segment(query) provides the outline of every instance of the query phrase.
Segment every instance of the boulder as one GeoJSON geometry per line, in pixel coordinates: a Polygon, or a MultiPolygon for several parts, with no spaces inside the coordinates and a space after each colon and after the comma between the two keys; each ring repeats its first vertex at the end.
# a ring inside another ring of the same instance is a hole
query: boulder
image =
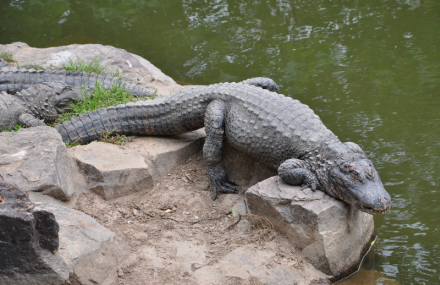
{"type": "Polygon", "coordinates": [[[277,230],[289,238],[310,260],[316,268],[329,275],[333,275],[333,280],[337,280],[349,274],[355,270],[375,235],[373,216],[356,209],[346,203],[331,197],[320,191],[313,191],[308,188],[303,190],[299,187],[289,185],[283,182],[280,177],[276,176],[268,179],[257,184],[247,190],[246,196],[251,214],[265,217],[277,230]]]}
{"type": "Polygon", "coordinates": [[[1,284],[7,285],[24,284],[66,284],[69,277],[69,272],[66,264],[61,257],[57,254],[59,243],[59,226],[55,218],[54,214],[42,209],[35,209],[35,205],[30,202],[25,192],[10,184],[4,183],[0,183],[0,276],[1,284]]]}
{"type": "Polygon", "coordinates": [[[130,254],[130,249],[126,242],[115,234],[100,224],[93,218],[81,212],[54,204],[45,203],[36,206],[34,210],[50,212],[54,215],[60,227],[58,256],[62,259],[67,266],[69,275],[70,284],[92,285],[101,284],[107,285],[114,284],[117,278],[117,270],[119,266],[130,254]]]}
{"type": "Polygon", "coordinates": [[[114,144],[99,142],[92,142],[91,144],[78,146],[69,149],[69,153],[76,159],[79,167],[84,174],[88,183],[88,188],[106,200],[128,195],[142,190],[149,189],[153,186],[153,181],[149,167],[142,156],[138,153],[114,144]]]}
{"type": "Polygon", "coordinates": [[[98,44],[86,44],[84,45],[76,44],[64,46],[45,48],[33,48],[25,43],[20,42],[17,42],[5,45],[0,45],[0,52],[7,51],[11,52],[17,63],[22,67],[30,67],[38,65],[46,69],[51,68],[62,68],[63,64],[68,65],[70,60],[75,62],[79,60],[90,61],[95,58],[100,59],[101,66],[105,67],[108,72],[118,70],[124,79],[137,85],[151,92],[155,92],[161,96],[168,95],[172,92],[179,92],[181,86],[147,60],[135,54],[130,53],[125,50],[110,46],[106,46],[98,44]]]}
{"type": "Polygon", "coordinates": [[[143,156],[146,162],[150,167],[154,180],[156,180],[161,176],[165,175],[188,159],[202,150],[206,134],[205,133],[203,128],[202,129],[180,135],[161,137],[150,136],[146,137],[139,137],[130,142],[126,143],[123,147],[128,151],[133,151],[143,156]]]}
{"type": "Polygon", "coordinates": [[[6,132],[0,133],[0,182],[5,182],[13,184],[26,191],[36,191],[53,197],[60,200],[67,201],[71,199],[75,192],[85,190],[85,181],[75,162],[68,153],[59,133],[53,128],[44,126],[25,129],[21,129],[16,132],[6,132]]]}

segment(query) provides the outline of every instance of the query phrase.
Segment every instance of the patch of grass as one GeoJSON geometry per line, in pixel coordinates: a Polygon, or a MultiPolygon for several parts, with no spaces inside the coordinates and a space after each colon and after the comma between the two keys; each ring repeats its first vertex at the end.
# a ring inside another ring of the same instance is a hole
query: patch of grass
{"type": "Polygon", "coordinates": [[[103,142],[115,144],[119,145],[123,145],[127,142],[133,141],[132,140],[136,137],[134,136],[128,136],[116,134],[113,132],[105,131],[100,135],[98,137],[98,141],[103,142]]]}
{"type": "Polygon", "coordinates": [[[70,120],[73,116],[78,116],[92,110],[96,110],[100,108],[106,108],[110,106],[115,106],[119,104],[125,104],[129,102],[133,102],[142,99],[133,96],[122,88],[124,87],[119,84],[115,86],[110,90],[106,89],[102,86],[98,82],[90,95],[83,87],[81,93],[82,99],[81,101],[75,102],[69,107],[72,111],[62,114],[58,115],[57,123],[59,123],[70,120]]]}
{"type": "Polygon", "coordinates": [[[25,128],[24,126],[17,124],[15,125],[14,125],[13,129],[7,129],[0,131],[0,133],[5,132],[17,132],[19,129],[24,128],[25,128]]]}
{"type": "Polygon", "coordinates": [[[28,69],[32,69],[32,68],[36,70],[44,70],[44,68],[43,67],[38,65],[39,64],[35,64],[29,67],[31,68],[28,69]]]}
{"type": "Polygon", "coordinates": [[[68,148],[80,145],[80,143],[76,142],[68,142],[66,143],[65,144],[67,148],[68,148]]]}
{"type": "Polygon", "coordinates": [[[16,61],[13,58],[13,56],[11,52],[5,51],[0,53],[0,58],[1,58],[6,61],[8,62],[12,62],[12,63],[16,61]]]}
{"type": "MultiPolygon", "coordinates": [[[[113,77],[124,78],[118,69],[114,70],[110,70],[105,67],[100,66],[100,60],[96,57],[91,60],[93,61],[88,62],[81,60],[74,62],[70,59],[69,60],[69,64],[67,65],[63,64],[63,68],[67,71],[82,71],[90,73],[93,72],[97,74],[101,74],[103,72],[107,72],[105,73],[112,75],[113,77]]],[[[34,67],[37,70],[36,68],[34,67]]]]}
{"type": "Polygon", "coordinates": [[[110,75],[112,75],[114,77],[123,78],[122,75],[121,73],[120,75],[120,71],[118,69],[114,71],[112,70],[113,71],[109,71],[110,75]]]}
{"type": "Polygon", "coordinates": [[[17,62],[16,67],[18,69],[23,68],[28,69],[43,70],[45,69],[41,66],[37,64],[36,64],[29,66],[20,66],[17,62]]]}
{"type": "Polygon", "coordinates": [[[63,64],[63,68],[67,71],[83,71],[88,73],[92,73],[93,72],[97,74],[99,74],[106,68],[100,66],[100,61],[99,59],[95,57],[90,62],[86,62],[83,60],[81,60],[74,62],[70,59],[69,60],[69,64],[67,65],[63,64]]]}

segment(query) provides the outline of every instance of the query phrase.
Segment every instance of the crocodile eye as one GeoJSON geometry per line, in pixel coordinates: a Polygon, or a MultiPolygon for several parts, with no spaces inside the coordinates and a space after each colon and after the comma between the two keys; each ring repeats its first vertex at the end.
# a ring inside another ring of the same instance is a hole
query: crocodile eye
{"type": "Polygon", "coordinates": [[[353,169],[351,172],[351,176],[355,179],[360,180],[358,181],[362,181],[362,178],[360,172],[357,170],[353,169]]]}

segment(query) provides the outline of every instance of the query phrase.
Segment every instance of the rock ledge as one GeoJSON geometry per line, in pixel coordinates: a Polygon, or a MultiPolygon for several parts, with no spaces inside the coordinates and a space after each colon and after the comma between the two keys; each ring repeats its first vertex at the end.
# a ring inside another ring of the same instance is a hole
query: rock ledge
{"type": "Polygon", "coordinates": [[[283,182],[280,177],[276,176],[263,181],[248,189],[246,193],[250,212],[255,215],[266,217],[275,228],[290,239],[311,261],[314,266],[323,272],[334,277],[333,280],[337,280],[349,274],[355,270],[366,250],[375,236],[373,216],[358,210],[344,202],[335,199],[320,191],[313,191],[308,188],[303,190],[299,187],[289,185],[283,182]]]}

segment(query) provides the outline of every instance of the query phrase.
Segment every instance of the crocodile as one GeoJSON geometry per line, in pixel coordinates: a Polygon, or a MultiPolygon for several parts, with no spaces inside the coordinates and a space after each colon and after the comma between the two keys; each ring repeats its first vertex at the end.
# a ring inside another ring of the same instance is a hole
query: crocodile
{"type": "Polygon", "coordinates": [[[391,198],[383,186],[378,173],[359,145],[352,142],[342,142],[325,126],[317,115],[306,105],[292,98],[244,83],[221,83],[193,89],[165,97],[119,105],[88,112],[56,126],[64,142],[80,141],[87,144],[105,131],[113,131],[117,134],[134,135],[174,135],[192,131],[205,127],[206,139],[203,148],[203,156],[212,190],[212,195],[215,200],[219,193],[237,193],[237,186],[225,171],[222,159],[222,150],[225,139],[234,147],[278,171],[279,176],[287,183],[322,191],[333,197],[341,200],[364,212],[374,215],[386,214],[391,205],[391,198]]]}
{"type": "Polygon", "coordinates": [[[7,129],[11,129],[17,124],[28,127],[41,126],[46,124],[43,121],[50,123],[55,121],[59,114],[66,112],[71,103],[80,99],[78,95],[79,89],[75,90],[65,83],[59,82],[47,82],[33,85],[16,93],[15,95],[11,95],[4,92],[0,92],[0,131],[7,129]]]}
{"type": "Polygon", "coordinates": [[[33,85],[45,82],[62,82],[72,87],[77,87],[82,86],[86,88],[93,89],[97,83],[107,89],[111,89],[116,85],[120,86],[131,94],[136,97],[147,97],[154,96],[154,94],[136,86],[135,84],[130,84],[126,82],[119,77],[115,77],[104,73],[99,74],[80,71],[52,70],[40,70],[11,67],[2,67],[0,71],[0,92],[4,91],[10,94],[14,94],[19,91],[27,88],[33,85]]]}

